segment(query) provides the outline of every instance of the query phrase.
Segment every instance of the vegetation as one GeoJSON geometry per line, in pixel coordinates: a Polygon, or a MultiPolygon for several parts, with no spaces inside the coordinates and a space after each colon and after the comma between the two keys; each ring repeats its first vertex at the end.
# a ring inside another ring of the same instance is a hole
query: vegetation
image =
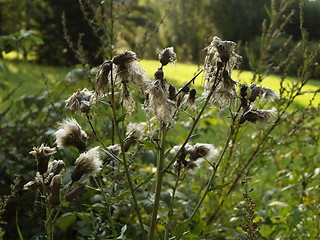
{"type": "MultiPolygon", "coordinates": [[[[72,18],[67,14],[63,15],[59,37],[63,34],[74,61],[80,63],[74,68],[41,66],[33,63],[3,60],[1,66],[0,114],[1,122],[0,133],[0,239],[250,239],[318,239],[320,228],[313,223],[319,222],[319,150],[320,136],[318,66],[320,46],[310,41],[303,15],[309,2],[300,1],[299,7],[286,1],[272,1],[265,8],[268,19],[262,23],[260,36],[248,36],[248,44],[236,46],[235,42],[222,40],[216,36],[207,41],[204,35],[210,34],[204,25],[210,16],[207,12],[208,2],[202,1],[193,9],[190,1],[166,1],[166,7],[150,13],[155,19],[146,14],[136,19],[144,9],[153,10],[154,1],[80,1],[78,6],[87,22],[87,26],[98,39],[96,50],[92,51],[81,41],[81,35],[70,33],[72,18]],[[169,47],[156,51],[162,36],[168,44],[177,39],[177,48],[169,47]],[[292,37],[288,35],[290,20],[298,20],[296,32],[292,37]],[[103,62],[97,63],[89,56],[94,52],[106,57],[103,62]],[[180,63],[179,59],[194,58],[198,65],[180,63]],[[253,71],[243,71],[238,48],[244,55],[244,68],[250,67],[253,71]],[[199,14],[199,18],[189,22],[192,10],[199,14]],[[159,61],[145,60],[137,61],[144,56],[151,56],[159,61]],[[172,18],[178,20],[177,25],[163,23],[172,18]],[[123,50],[121,46],[131,46],[137,53],[123,50]],[[185,27],[196,34],[178,32],[185,27]],[[132,35],[135,24],[141,30],[132,35]]],[[[51,8],[51,1],[25,1],[26,6],[41,4],[54,14],[54,9],[61,13],[62,5],[58,4],[51,8]]],[[[247,10],[242,1],[211,1],[226,10],[235,3],[247,10]]],[[[24,27],[15,22],[15,32],[24,27]]],[[[28,24],[39,24],[32,16],[28,24]]],[[[50,45],[44,39],[44,45],[47,49],[50,45]]],[[[25,15],[24,9],[15,14],[25,15]]]]}

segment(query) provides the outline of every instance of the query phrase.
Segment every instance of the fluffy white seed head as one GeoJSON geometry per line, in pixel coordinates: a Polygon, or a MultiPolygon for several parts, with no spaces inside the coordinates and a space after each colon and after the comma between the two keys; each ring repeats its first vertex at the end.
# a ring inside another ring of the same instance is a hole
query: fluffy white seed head
{"type": "Polygon", "coordinates": [[[81,111],[85,113],[88,113],[92,105],[96,102],[96,98],[94,93],[92,92],[94,91],[89,91],[89,90],[85,88],[80,91],[80,89],[75,93],[70,96],[66,101],[65,99],[66,108],[68,108],[75,111],[81,111]]]}
{"type": "Polygon", "coordinates": [[[75,163],[75,168],[71,178],[72,178],[73,181],[77,181],[85,174],[92,174],[96,173],[101,170],[100,169],[102,162],[100,158],[99,147],[95,147],[86,152],[82,153],[76,160],[75,163]]]}
{"type": "Polygon", "coordinates": [[[87,135],[82,129],[75,119],[67,119],[65,120],[59,124],[59,127],[57,131],[53,134],[56,140],[55,142],[58,148],[60,149],[64,148],[68,146],[73,146],[77,147],[82,153],[85,149],[86,145],[86,140],[88,139],[87,135]]]}

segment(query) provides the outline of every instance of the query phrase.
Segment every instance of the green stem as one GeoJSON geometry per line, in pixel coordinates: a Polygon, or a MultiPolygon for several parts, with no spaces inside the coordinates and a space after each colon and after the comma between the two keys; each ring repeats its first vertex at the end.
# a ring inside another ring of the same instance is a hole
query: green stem
{"type": "Polygon", "coordinates": [[[97,178],[93,177],[94,180],[96,184],[100,190],[105,201],[106,206],[107,210],[106,212],[108,220],[109,220],[110,225],[113,237],[116,237],[117,235],[115,228],[113,219],[111,214],[110,201],[110,200],[107,196],[102,186],[101,179],[99,178],[100,181],[98,183],[97,178]]]}
{"type": "Polygon", "coordinates": [[[158,212],[160,200],[161,191],[163,178],[164,174],[163,170],[164,160],[164,151],[166,136],[167,131],[167,127],[168,126],[163,123],[161,123],[161,137],[160,135],[161,144],[158,153],[157,166],[156,179],[156,183],[155,198],[153,206],[152,218],[150,227],[149,238],[147,239],[151,240],[154,239],[154,235],[156,226],[158,212]]]}
{"type": "Polygon", "coordinates": [[[190,221],[194,216],[200,207],[205,198],[210,191],[210,189],[218,168],[223,158],[228,147],[234,131],[234,130],[231,126],[231,129],[227,140],[224,147],[216,164],[212,172],[211,176],[209,180],[206,188],[202,196],[198,202],[195,208],[192,213],[188,219],[190,221]]]}
{"type": "Polygon", "coordinates": [[[48,200],[46,204],[46,218],[45,227],[47,238],[47,240],[53,240],[53,223],[52,219],[53,209],[52,210],[51,205],[48,200]]]}
{"type": "MultiPolygon", "coordinates": [[[[126,156],[124,149],[124,144],[120,130],[118,124],[116,109],[114,97],[114,89],[112,86],[112,93],[111,106],[113,114],[114,120],[114,126],[119,139],[121,150],[123,160],[122,163],[124,167],[125,173],[129,186],[133,201],[134,205],[134,208],[137,214],[140,227],[142,231],[143,240],[144,239],[146,239],[146,235],[139,206],[137,200],[137,198],[135,192],[135,188],[134,188],[130,173],[128,164],[126,156]]],[[[113,81],[112,72],[111,74],[111,81],[113,87],[113,81]]]]}
{"type": "Polygon", "coordinates": [[[177,189],[179,181],[181,180],[180,175],[180,170],[178,170],[176,182],[175,180],[175,184],[173,188],[173,191],[170,203],[168,216],[168,220],[166,224],[165,235],[164,239],[167,240],[169,239],[169,228],[171,221],[171,217],[173,214],[173,207],[175,196],[177,189]]]}

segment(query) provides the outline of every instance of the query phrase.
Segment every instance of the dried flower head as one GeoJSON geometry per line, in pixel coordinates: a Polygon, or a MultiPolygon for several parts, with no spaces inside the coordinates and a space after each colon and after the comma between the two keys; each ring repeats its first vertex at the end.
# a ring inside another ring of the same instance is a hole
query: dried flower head
{"type": "Polygon", "coordinates": [[[126,138],[126,139],[124,143],[124,150],[125,152],[129,150],[130,146],[131,146],[136,143],[136,139],[141,139],[144,134],[144,127],[142,124],[136,123],[129,123],[127,127],[126,138]]]}
{"type": "Polygon", "coordinates": [[[263,110],[251,109],[248,111],[241,117],[239,121],[241,125],[247,121],[254,123],[258,121],[261,122],[266,122],[268,121],[275,116],[275,109],[267,110],[263,110]]]}
{"type": "MultiPolygon", "coordinates": [[[[121,152],[121,148],[119,144],[114,144],[116,145],[111,145],[107,147],[107,150],[113,154],[113,155],[118,156],[121,152]]],[[[103,159],[103,163],[106,164],[110,163],[111,159],[109,155],[107,153],[103,159]]]]}
{"type": "Polygon", "coordinates": [[[231,78],[231,74],[233,69],[241,60],[241,56],[235,53],[236,42],[228,41],[223,41],[219,38],[215,36],[210,44],[207,48],[207,55],[205,59],[205,77],[206,81],[204,85],[204,89],[203,96],[207,97],[214,92],[213,96],[214,97],[210,99],[211,103],[216,102],[216,101],[223,107],[233,102],[236,97],[235,90],[235,85],[238,83],[231,78]]]}
{"type": "Polygon", "coordinates": [[[100,68],[96,75],[96,92],[98,96],[102,96],[107,93],[108,93],[109,89],[109,81],[110,73],[112,69],[113,65],[112,61],[105,61],[100,67],[100,68]]]}
{"type": "Polygon", "coordinates": [[[42,185],[42,175],[41,177],[39,173],[38,172],[34,180],[28,182],[23,186],[23,190],[35,190],[41,187],[42,185]]]}
{"type": "Polygon", "coordinates": [[[123,53],[118,55],[113,58],[113,63],[117,65],[126,64],[136,60],[138,60],[135,53],[131,51],[126,51],[123,53]]]}
{"type": "Polygon", "coordinates": [[[81,111],[85,113],[88,113],[91,107],[96,101],[96,100],[95,96],[93,92],[88,90],[85,88],[80,91],[80,89],[66,100],[65,99],[66,107],[68,108],[75,111],[81,111]]]}
{"type": "Polygon", "coordinates": [[[268,101],[273,101],[274,99],[278,99],[280,98],[278,94],[273,90],[269,88],[263,87],[262,87],[259,85],[252,83],[249,88],[250,92],[248,99],[250,102],[254,102],[256,99],[258,97],[266,99],[268,101]]]}
{"type": "Polygon", "coordinates": [[[228,63],[228,67],[227,69],[229,72],[236,66],[238,62],[242,59],[240,55],[236,54],[235,51],[236,43],[231,41],[224,41],[219,38],[220,37],[214,36],[212,41],[209,46],[206,47],[207,51],[207,56],[205,62],[205,66],[209,64],[213,66],[217,65],[218,62],[227,63],[228,63]]]}
{"type": "MultiPolygon", "coordinates": [[[[195,161],[200,158],[204,158],[209,159],[218,154],[218,151],[214,148],[215,147],[211,144],[198,143],[194,145],[186,144],[182,150],[181,150],[176,162],[174,166],[175,172],[180,171],[182,167],[184,167],[188,169],[193,169],[198,166],[195,162],[195,161]]],[[[172,153],[176,153],[180,150],[181,146],[174,146],[171,151],[172,153]]]]}
{"type": "Polygon", "coordinates": [[[55,175],[61,174],[62,172],[66,170],[66,166],[63,160],[53,160],[53,161],[49,163],[48,170],[49,173],[53,173],[55,175]]]}
{"type": "Polygon", "coordinates": [[[217,155],[217,151],[212,144],[196,143],[193,147],[192,151],[190,151],[190,159],[191,161],[195,161],[200,158],[204,158],[209,159],[216,155],[217,155]]]}
{"type": "Polygon", "coordinates": [[[278,93],[273,90],[269,88],[264,87],[262,88],[263,92],[261,97],[266,99],[266,100],[271,102],[276,99],[278,99],[281,97],[278,94],[278,93]]]}
{"type": "Polygon", "coordinates": [[[174,49],[173,47],[169,47],[162,50],[159,50],[159,57],[158,55],[159,60],[162,65],[163,66],[164,66],[171,62],[172,63],[174,63],[177,59],[175,51],[174,53],[174,49]]]}
{"type": "Polygon", "coordinates": [[[166,123],[170,123],[173,119],[174,113],[175,113],[177,109],[176,104],[175,102],[169,99],[169,95],[167,90],[164,85],[164,82],[160,79],[159,79],[154,81],[154,82],[150,87],[149,91],[148,96],[144,105],[144,109],[149,113],[155,116],[157,119],[162,121],[166,123]]]}
{"type": "Polygon", "coordinates": [[[102,161],[100,160],[99,147],[95,147],[84,153],[80,154],[80,156],[76,159],[75,164],[75,168],[73,172],[71,177],[72,181],[77,181],[85,174],[91,174],[95,173],[99,171],[102,164],[102,161]]]}
{"type": "Polygon", "coordinates": [[[84,151],[86,147],[86,140],[88,139],[87,135],[82,129],[75,119],[67,119],[60,123],[59,125],[59,129],[52,135],[54,135],[56,139],[55,143],[56,143],[58,148],[62,149],[68,146],[74,146],[78,148],[80,152],[84,151]]]}
{"type": "Polygon", "coordinates": [[[48,163],[52,155],[56,153],[56,152],[55,148],[51,148],[47,146],[42,143],[40,147],[34,147],[32,152],[31,150],[29,153],[35,156],[37,160],[37,166],[38,172],[42,175],[47,171],[48,167],[48,163]]]}
{"type": "Polygon", "coordinates": [[[62,183],[62,179],[61,175],[57,175],[53,177],[51,182],[50,185],[50,194],[49,199],[50,203],[54,206],[59,205],[60,201],[60,188],[62,183]]]}

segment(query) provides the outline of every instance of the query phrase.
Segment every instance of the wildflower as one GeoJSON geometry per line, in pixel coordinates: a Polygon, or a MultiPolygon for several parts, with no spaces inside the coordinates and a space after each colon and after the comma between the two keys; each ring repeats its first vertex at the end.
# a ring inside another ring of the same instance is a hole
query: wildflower
{"type": "Polygon", "coordinates": [[[62,181],[62,179],[61,175],[57,175],[55,176],[54,176],[50,184],[50,193],[49,200],[51,204],[55,206],[59,204],[60,202],[60,188],[62,181]]]}
{"type": "Polygon", "coordinates": [[[254,102],[255,101],[257,97],[262,95],[263,91],[261,86],[256,84],[251,84],[249,88],[250,89],[250,93],[248,97],[248,99],[250,102],[254,102]]]}
{"type": "Polygon", "coordinates": [[[88,138],[86,133],[82,130],[80,126],[75,119],[67,119],[63,121],[63,122],[59,124],[59,129],[52,135],[54,135],[56,139],[55,143],[56,143],[58,148],[62,149],[68,146],[74,146],[78,148],[80,152],[84,151],[86,147],[86,141],[88,138]]]}
{"type": "Polygon", "coordinates": [[[39,188],[40,186],[41,188],[42,182],[42,178],[38,172],[34,180],[28,182],[23,186],[23,190],[34,190],[39,188]]]}
{"type": "Polygon", "coordinates": [[[117,55],[119,56],[114,57],[113,62],[116,66],[115,67],[115,71],[116,84],[120,83],[122,88],[122,101],[124,106],[130,114],[134,111],[135,103],[131,94],[129,90],[129,84],[134,83],[136,88],[140,89],[143,93],[149,85],[149,78],[145,74],[145,70],[139,65],[138,60],[135,53],[130,51],[125,51],[124,53],[117,55]]]}
{"type": "MultiPolygon", "coordinates": [[[[111,145],[107,147],[107,150],[113,154],[113,155],[118,156],[121,152],[121,148],[119,144],[114,144],[116,145],[111,145]]],[[[106,154],[106,155],[103,160],[104,165],[105,164],[107,164],[111,161],[111,157],[110,159],[109,155],[106,154]]]]}
{"type": "Polygon", "coordinates": [[[183,104],[186,104],[189,108],[194,110],[195,111],[199,110],[198,109],[198,104],[197,106],[195,99],[196,101],[196,91],[195,89],[191,89],[189,92],[188,96],[186,100],[183,104]]]}
{"type": "Polygon", "coordinates": [[[88,113],[91,107],[95,102],[95,97],[93,92],[88,90],[85,87],[84,89],[80,91],[80,89],[66,100],[65,99],[66,107],[72,110],[77,111],[79,110],[85,113],[88,113]]]}
{"type": "Polygon", "coordinates": [[[263,86],[262,91],[263,89],[262,98],[264,98],[268,101],[273,101],[275,99],[279,99],[280,97],[277,92],[276,92],[273,90],[269,88],[264,87],[263,86]]]}
{"type": "Polygon", "coordinates": [[[269,88],[263,87],[262,87],[259,85],[252,83],[249,88],[250,90],[250,94],[248,98],[248,99],[250,102],[254,102],[258,96],[259,97],[264,98],[269,101],[273,101],[275,99],[279,99],[279,95],[273,90],[269,88]]]}
{"type": "Polygon", "coordinates": [[[157,79],[151,86],[149,91],[148,98],[145,103],[144,108],[146,111],[154,115],[157,119],[162,121],[166,123],[170,123],[173,119],[174,114],[177,108],[176,107],[176,103],[173,101],[169,99],[169,95],[166,89],[162,80],[161,79],[157,79]]]}
{"type": "Polygon", "coordinates": [[[50,184],[53,178],[57,175],[62,175],[63,171],[67,170],[66,169],[66,167],[65,163],[61,160],[54,160],[50,162],[48,167],[48,171],[43,175],[44,179],[43,180],[45,184],[50,184]]]}
{"type": "Polygon", "coordinates": [[[224,41],[219,38],[220,37],[214,36],[212,41],[208,47],[206,47],[207,51],[207,56],[205,61],[207,66],[207,64],[209,64],[215,66],[218,62],[227,63],[228,61],[228,69],[226,69],[230,71],[232,70],[234,66],[236,66],[238,62],[242,59],[240,55],[236,54],[235,51],[236,43],[232,41],[224,41]]]}
{"type": "Polygon", "coordinates": [[[126,137],[127,137],[124,144],[124,150],[125,152],[129,150],[130,146],[136,143],[136,139],[140,139],[144,134],[144,128],[142,124],[136,123],[129,123],[127,127],[126,137]]]}
{"type": "MultiPolygon", "coordinates": [[[[179,156],[174,166],[175,171],[177,172],[181,170],[182,166],[183,166],[188,169],[193,169],[198,166],[195,162],[195,161],[200,158],[204,158],[208,159],[213,157],[213,156],[217,154],[217,151],[212,144],[210,144],[198,143],[194,145],[186,144],[184,147],[181,151],[179,156]],[[189,159],[186,158],[189,156],[189,159]]],[[[177,153],[181,146],[176,146],[170,151],[177,153]]]]}
{"type": "Polygon", "coordinates": [[[87,184],[87,183],[88,182],[84,181],[79,184],[79,185],[69,192],[68,192],[66,196],[66,200],[70,202],[72,200],[77,196],[81,194],[84,190],[87,184]]]}
{"type": "Polygon", "coordinates": [[[173,47],[169,47],[159,51],[159,57],[158,55],[159,60],[162,65],[163,66],[164,66],[171,62],[172,63],[174,63],[177,59],[175,51],[174,53],[174,49],[173,47]]]}
{"type": "Polygon", "coordinates": [[[88,174],[95,173],[99,171],[102,164],[102,160],[101,162],[100,157],[99,150],[98,152],[99,147],[95,147],[84,153],[80,154],[80,156],[76,159],[75,164],[75,168],[73,172],[71,177],[72,181],[78,181],[84,174],[88,174]]]}
{"type": "Polygon", "coordinates": [[[168,95],[169,93],[168,98],[170,100],[175,101],[176,95],[176,88],[172,85],[170,84],[168,91],[168,95]]]}
{"type": "Polygon", "coordinates": [[[108,93],[109,89],[109,85],[108,87],[109,81],[109,76],[113,66],[112,61],[105,61],[100,67],[100,68],[96,75],[96,92],[98,96],[104,95],[104,94],[108,93]]]}
{"type": "Polygon", "coordinates": [[[198,143],[194,145],[192,151],[190,151],[190,159],[191,161],[195,161],[200,158],[204,158],[209,159],[213,157],[213,156],[217,154],[217,151],[212,144],[211,144],[198,143]]]}
{"type": "Polygon", "coordinates": [[[35,156],[37,160],[37,166],[38,172],[42,175],[47,171],[48,167],[48,163],[52,155],[56,153],[56,150],[47,146],[46,146],[42,143],[40,147],[34,147],[32,152],[31,150],[29,153],[35,156]]]}
{"type": "Polygon", "coordinates": [[[214,93],[211,103],[217,101],[222,107],[229,104],[236,98],[235,89],[235,85],[238,83],[231,78],[231,73],[233,69],[238,63],[241,59],[241,56],[235,53],[236,42],[228,41],[223,41],[219,38],[215,36],[210,44],[207,48],[207,55],[205,59],[205,63],[206,83],[205,81],[203,96],[206,97],[211,96],[212,92],[214,93]]]}
{"type": "Polygon", "coordinates": [[[275,116],[275,109],[267,110],[262,110],[252,109],[243,114],[239,121],[241,125],[247,121],[254,123],[258,121],[262,122],[266,122],[270,120],[271,118],[275,116]]]}

